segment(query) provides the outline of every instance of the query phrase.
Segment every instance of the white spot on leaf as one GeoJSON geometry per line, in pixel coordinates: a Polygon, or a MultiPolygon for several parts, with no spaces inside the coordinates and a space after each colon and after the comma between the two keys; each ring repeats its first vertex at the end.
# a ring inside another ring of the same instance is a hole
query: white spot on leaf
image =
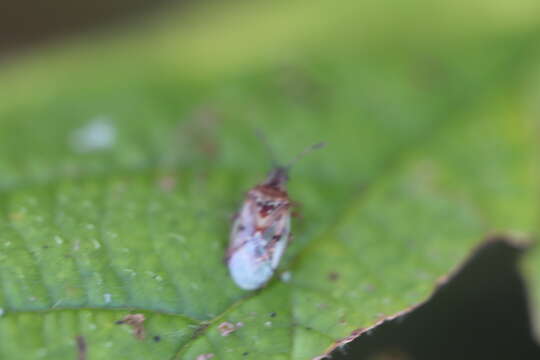
{"type": "Polygon", "coordinates": [[[233,324],[229,322],[222,322],[218,327],[218,329],[221,335],[223,336],[227,336],[237,330],[237,327],[233,324]]]}
{"type": "Polygon", "coordinates": [[[110,303],[112,299],[112,295],[108,293],[104,294],[104,301],[106,304],[110,303]]]}
{"type": "Polygon", "coordinates": [[[40,357],[45,357],[47,354],[47,349],[45,348],[39,348],[36,352],[36,356],[42,358],[40,357]]]}
{"type": "Polygon", "coordinates": [[[170,233],[169,236],[174,239],[181,243],[185,243],[186,241],[185,237],[179,234],[174,233],[170,233]]]}
{"type": "Polygon", "coordinates": [[[75,130],[71,135],[69,141],[72,148],[75,152],[84,153],[107,149],[112,147],[116,141],[116,129],[112,124],[109,118],[104,116],[98,116],[91,119],[87,124],[80,128],[75,130]]]}
{"type": "Polygon", "coordinates": [[[281,274],[281,280],[286,283],[287,283],[291,280],[292,276],[292,273],[290,271],[286,271],[281,274]]]}

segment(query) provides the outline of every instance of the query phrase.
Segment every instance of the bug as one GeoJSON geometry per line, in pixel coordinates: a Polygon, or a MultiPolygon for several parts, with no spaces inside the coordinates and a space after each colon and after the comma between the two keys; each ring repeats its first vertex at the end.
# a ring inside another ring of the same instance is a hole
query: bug
{"type": "Polygon", "coordinates": [[[286,187],[291,166],[308,153],[324,146],[324,143],[317,143],[307,148],[299,154],[286,166],[278,165],[273,161],[274,165],[266,180],[249,190],[231,228],[229,247],[225,258],[232,278],[239,287],[245,290],[254,290],[263,286],[271,279],[290,240],[291,234],[291,214],[292,202],[288,195],[286,187]]]}

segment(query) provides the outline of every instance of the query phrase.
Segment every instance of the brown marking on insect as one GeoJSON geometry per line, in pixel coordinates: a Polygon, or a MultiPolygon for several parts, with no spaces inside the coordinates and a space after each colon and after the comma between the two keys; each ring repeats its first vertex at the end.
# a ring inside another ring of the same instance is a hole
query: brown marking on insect
{"type": "Polygon", "coordinates": [[[272,205],[262,205],[259,211],[260,216],[263,217],[267,217],[270,213],[270,212],[274,210],[274,206],[272,205]]]}
{"type": "Polygon", "coordinates": [[[231,246],[228,248],[226,253],[223,259],[226,264],[234,252],[243,246],[244,246],[247,241],[245,241],[235,246],[231,246]]]}
{"type": "Polygon", "coordinates": [[[139,340],[143,340],[145,336],[145,330],[143,324],[146,319],[145,318],[144,314],[137,313],[139,314],[130,314],[126,316],[121,320],[116,321],[115,324],[120,325],[124,324],[128,325],[132,327],[134,337],[139,340]]]}
{"type": "Polygon", "coordinates": [[[276,243],[282,238],[282,235],[280,234],[275,234],[265,247],[266,252],[266,256],[267,258],[271,258],[274,252],[276,243]]]}
{"type": "MultiPolygon", "coordinates": [[[[288,199],[288,193],[285,191],[280,187],[275,187],[275,183],[274,185],[270,184],[261,184],[263,185],[258,185],[252,190],[260,192],[263,196],[264,195],[268,197],[279,199],[288,199]]],[[[284,187],[284,184],[280,185],[284,187]]]]}
{"type": "Polygon", "coordinates": [[[267,261],[271,259],[274,253],[275,249],[275,242],[270,241],[265,247],[265,253],[257,260],[263,261],[267,261]]]}
{"type": "Polygon", "coordinates": [[[281,238],[282,237],[281,234],[275,234],[274,236],[273,234],[272,241],[279,241],[281,238]]]}
{"type": "Polygon", "coordinates": [[[86,360],[87,351],[87,347],[86,342],[84,337],[80,335],[79,335],[74,339],[76,340],[77,352],[77,359],[80,360],[86,360]]]}
{"type": "Polygon", "coordinates": [[[285,186],[289,178],[288,173],[289,170],[288,167],[280,166],[276,166],[270,173],[264,183],[259,186],[260,187],[267,191],[274,196],[278,196],[282,193],[287,198],[287,193],[285,189],[285,186]]]}

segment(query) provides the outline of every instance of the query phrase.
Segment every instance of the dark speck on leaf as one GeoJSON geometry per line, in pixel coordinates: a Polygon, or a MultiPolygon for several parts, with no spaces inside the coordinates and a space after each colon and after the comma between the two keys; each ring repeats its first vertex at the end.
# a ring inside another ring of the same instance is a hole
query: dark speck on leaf
{"type": "Polygon", "coordinates": [[[155,342],[159,342],[161,339],[162,338],[158,335],[157,335],[153,337],[153,339],[155,342]]]}
{"type": "Polygon", "coordinates": [[[245,356],[249,355],[249,352],[245,352],[244,351],[243,356],[245,356]]]}
{"type": "Polygon", "coordinates": [[[339,273],[335,272],[330,272],[328,275],[328,279],[333,282],[337,281],[339,278],[339,273]]]}
{"type": "Polygon", "coordinates": [[[277,313],[276,312],[272,312],[268,315],[271,317],[272,317],[272,318],[277,316],[277,313]]]}

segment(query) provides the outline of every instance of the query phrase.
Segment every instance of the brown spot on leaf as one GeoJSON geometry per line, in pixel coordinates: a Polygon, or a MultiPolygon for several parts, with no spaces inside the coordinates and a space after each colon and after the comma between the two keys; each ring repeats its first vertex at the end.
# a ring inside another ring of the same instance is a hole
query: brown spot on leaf
{"type": "Polygon", "coordinates": [[[11,221],[17,222],[22,220],[25,218],[25,214],[21,212],[12,212],[14,213],[10,213],[8,216],[11,221]]]}
{"type": "Polygon", "coordinates": [[[209,105],[196,108],[186,121],[182,122],[178,127],[176,131],[176,141],[180,144],[184,144],[183,149],[177,150],[180,152],[195,152],[201,155],[207,160],[211,160],[215,158],[219,151],[219,146],[217,140],[218,127],[223,118],[216,109],[209,105]]]}
{"type": "Polygon", "coordinates": [[[375,286],[371,284],[367,284],[363,287],[364,291],[369,292],[373,292],[375,290],[375,286]]]}
{"type": "Polygon", "coordinates": [[[168,192],[172,191],[175,187],[177,183],[175,176],[171,175],[166,175],[159,178],[158,177],[157,183],[160,189],[164,191],[168,192]]]}
{"type": "Polygon", "coordinates": [[[83,336],[80,335],[75,338],[76,342],[77,350],[77,359],[80,360],[86,360],[87,351],[87,347],[85,339],[83,336]]]}
{"type": "Polygon", "coordinates": [[[116,325],[121,325],[125,324],[131,326],[133,333],[134,337],[139,340],[143,340],[145,336],[145,330],[143,324],[145,320],[145,316],[142,314],[129,314],[121,320],[116,321],[116,325]]]}
{"type": "Polygon", "coordinates": [[[328,280],[333,282],[337,282],[335,281],[339,280],[340,274],[337,272],[330,272],[328,275],[328,280]]]}

